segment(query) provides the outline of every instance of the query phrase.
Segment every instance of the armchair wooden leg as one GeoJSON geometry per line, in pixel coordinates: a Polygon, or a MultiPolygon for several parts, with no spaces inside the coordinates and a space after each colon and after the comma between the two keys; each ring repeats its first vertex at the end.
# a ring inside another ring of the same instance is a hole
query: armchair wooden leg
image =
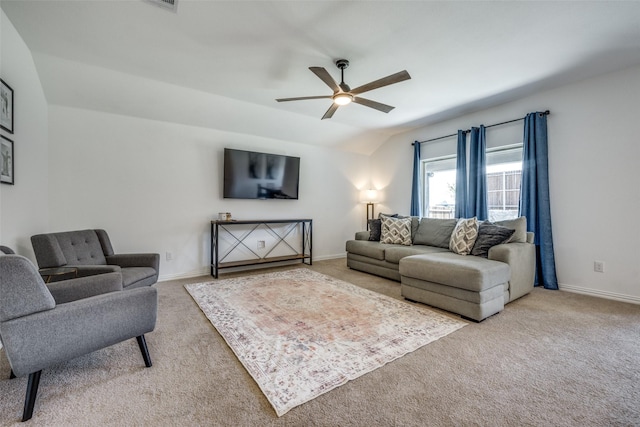
{"type": "Polygon", "coordinates": [[[42,370],[29,374],[23,414],[22,421],[26,421],[32,418],[33,411],[36,399],[40,378],[42,370]]]}
{"type": "Polygon", "coordinates": [[[152,365],[146,342],[144,335],[143,335],[136,337],[138,344],[144,360],[146,367],[151,367],[152,365]]]}
{"type": "Polygon", "coordinates": [[[10,375],[9,379],[13,379],[17,377],[15,375],[13,371],[13,370],[10,371],[10,375]]]}

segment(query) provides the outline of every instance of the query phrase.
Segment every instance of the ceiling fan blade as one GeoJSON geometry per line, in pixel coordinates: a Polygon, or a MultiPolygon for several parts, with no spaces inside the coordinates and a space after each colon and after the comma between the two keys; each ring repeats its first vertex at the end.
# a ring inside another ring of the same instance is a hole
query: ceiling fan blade
{"type": "Polygon", "coordinates": [[[354,97],[353,102],[362,105],[378,110],[382,112],[387,113],[394,109],[395,107],[384,104],[378,102],[363,98],[359,97],[354,97]]]}
{"type": "Polygon", "coordinates": [[[309,67],[310,70],[315,74],[328,86],[332,89],[334,94],[335,94],[341,91],[340,87],[338,85],[328,72],[327,72],[325,68],[321,67],[309,67]]]}
{"type": "Polygon", "coordinates": [[[302,100],[321,99],[330,99],[333,97],[329,96],[310,96],[308,97],[302,97],[288,98],[284,98],[276,99],[277,102],[281,102],[294,101],[302,100]]]}
{"type": "Polygon", "coordinates": [[[375,89],[410,79],[411,77],[407,71],[403,69],[403,71],[393,74],[358,87],[350,91],[351,95],[356,95],[375,89]]]}
{"type": "Polygon", "coordinates": [[[332,103],[332,104],[326,112],[322,118],[322,120],[326,119],[330,119],[338,108],[339,108],[339,105],[334,103],[332,103]]]}

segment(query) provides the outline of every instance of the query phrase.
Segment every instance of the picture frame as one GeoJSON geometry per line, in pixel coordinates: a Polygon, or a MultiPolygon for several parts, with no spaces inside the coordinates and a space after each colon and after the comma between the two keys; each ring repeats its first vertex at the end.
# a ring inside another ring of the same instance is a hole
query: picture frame
{"type": "Polygon", "coordinates": [[[0,183],[14,185],[15,181],[14,166],[15,162],[14,153],[14,142],[0,134],[0,183]]]}
{"type": "Polygon", "coordinates": [[[14,134],[14,91],[4,80],[0,79],[0,127],[11,134],[14,134]]]}

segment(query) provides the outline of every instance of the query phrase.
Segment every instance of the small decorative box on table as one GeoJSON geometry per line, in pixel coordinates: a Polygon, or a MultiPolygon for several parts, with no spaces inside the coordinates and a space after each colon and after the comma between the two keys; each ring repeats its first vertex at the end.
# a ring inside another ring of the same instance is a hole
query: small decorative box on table
{"type": "Polygon", "coordinates": [[[276,219],[274,220],[232,220],[228,221],[218,220],[211,221],[211,275],[217,279],[219,269],[238,267],[285,261],[298,260],[312,266],[312,219],[276,219]]]}

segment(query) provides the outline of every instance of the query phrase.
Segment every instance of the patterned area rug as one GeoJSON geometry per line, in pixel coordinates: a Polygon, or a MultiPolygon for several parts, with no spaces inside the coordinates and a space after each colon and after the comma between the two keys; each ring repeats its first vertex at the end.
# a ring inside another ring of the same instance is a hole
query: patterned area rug
{"type": "Polygon", "coordinates": [[[301,267],[293,270],[186,285],[188,291],[257,383],[279,416],[283,415],[293,408],[444,336],[466,325],[464,321],[448,317],[424,307],[391,298],[301,267]]]}

